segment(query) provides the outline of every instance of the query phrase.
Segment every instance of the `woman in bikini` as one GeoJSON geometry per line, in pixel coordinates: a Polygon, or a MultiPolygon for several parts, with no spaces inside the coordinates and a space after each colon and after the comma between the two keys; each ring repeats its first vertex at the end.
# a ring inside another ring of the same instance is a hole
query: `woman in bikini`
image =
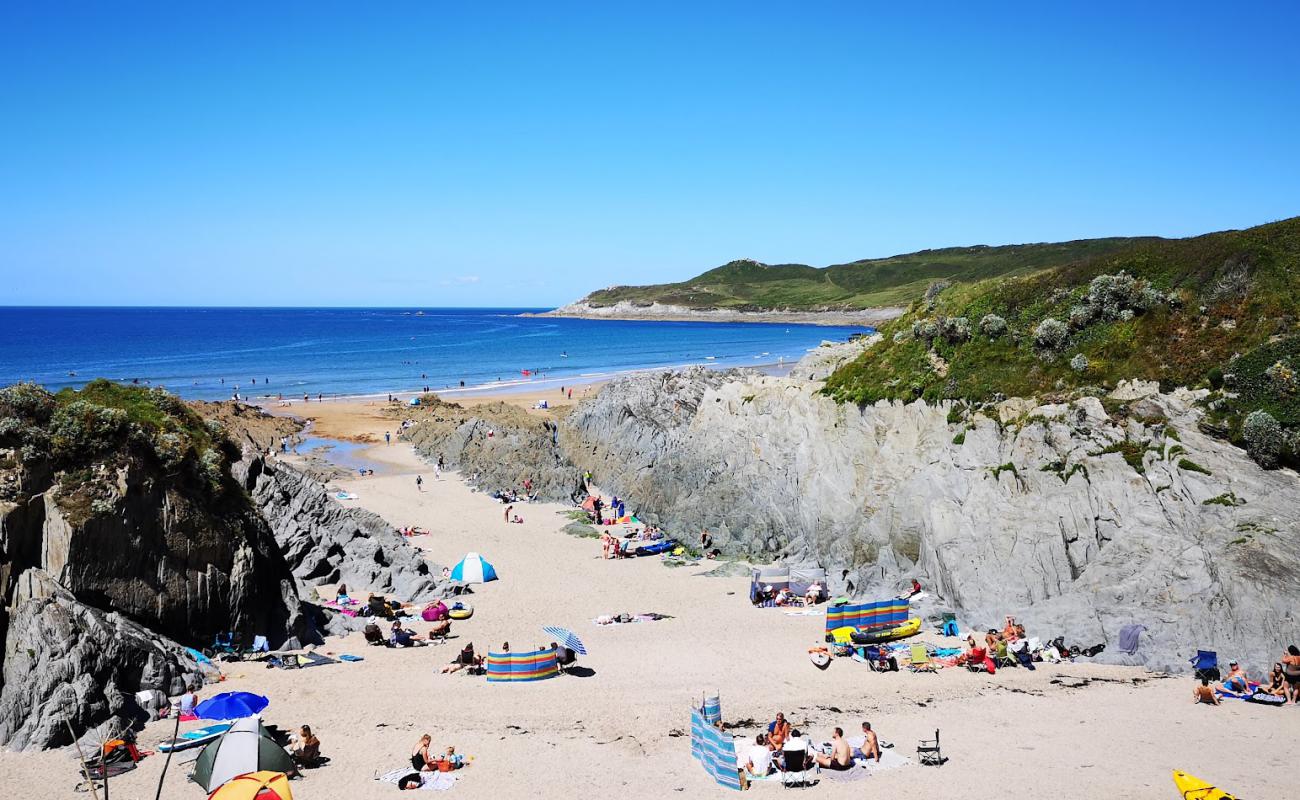
{"type": "Polygon", "coordinates": [[[1283,655],[1281,662],[1286,683],[1285,694],[1290,704],[1300,703],[1300,648],[1293,644],[1288,647],[1287,653],[1283,655]]]}

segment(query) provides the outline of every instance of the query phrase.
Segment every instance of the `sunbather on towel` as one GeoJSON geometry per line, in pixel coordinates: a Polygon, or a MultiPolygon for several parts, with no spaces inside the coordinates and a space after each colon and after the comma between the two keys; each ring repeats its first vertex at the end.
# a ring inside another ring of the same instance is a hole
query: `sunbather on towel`
{"type": "Polygon", "coordinates": [[[1268,686],[1260,686],[1259,691],[1274,696],[1285,697],[1286,693],[1286,684],[1284,671],[1281,663],[1275,663],[1270,674],[1268,686]]]}
{"type": "Polygon", "coordinates": [[[860,750],[861,755],[864,759],[868,759],[874,758],[878,763],[881,759],[881,752],[877,735],[872,729],[871,723],[865,720],[862,724],[862,729],[864,740],[860,750]]]}
{"type": "Polygon", "coordinates": [[[814,753],[814,759],[819,766],[827,769],[839,771],[847,770],[853,767],[853,761],[851,749],[844,738],[842,728],[835,727],[832,742],[832,753],[828,755],[814,753]]]}
{"type": "Polygon", "coordinates": [[[1249,693],[1249,682],[1243,669],[1239,665],[1235,660],[1230,662],[1228,675],[1222,682],[1220,686],[1221,690],[1241,694],[1245,694],[1249,693]]]}

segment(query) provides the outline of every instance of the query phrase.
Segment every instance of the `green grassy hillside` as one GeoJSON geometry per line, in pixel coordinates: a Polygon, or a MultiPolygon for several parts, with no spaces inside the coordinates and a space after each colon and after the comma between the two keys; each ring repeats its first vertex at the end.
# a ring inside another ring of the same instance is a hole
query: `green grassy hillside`
{"type": "Polygon", "coordinates": [[[1273,436],[1269,421],[1259,416],[1247,426],[1251,412],[1263,412],[1278,424],[1282,461],[1295,461],[1296,430],[1300,430],[1300,323],[1300,217],[1244,230],[1217,233],[1181,240],[1142,240],[1112,252],[1024,276],[958,284],[912,304],[907,313],[882,328],[885,340],[830,377],[825,392],[845,402],[866,403],[882,399],[959,399],[978,404],[1003,396],[1035,396],[1104,391],[1123,379],[1159,380],[1163,386],[1206,386],[1216,390],[1208,402],[1210,429],[1244,445],[1273,436]]]}
{"type": "Polygon", "coordinates": [[[906,304],[922,294],[930,283],[937,280],[968,282],[1001,276],[1023,275],[1077,261],[1104,256],[1150,239],[1109,238],[1046,244],[1030,244],[993,247],[979,246],[924,251],[879,259],[870,259],[822,268],[798,264],[767,265],[747,260],[733,261],[684,282],[646,286],[620,286],[594,292],[583,299],[593,306],[606,306],[625,301],[642,306],[657,302],[695,308],[726,308],[740,310],[849,310],[906,304]]]}

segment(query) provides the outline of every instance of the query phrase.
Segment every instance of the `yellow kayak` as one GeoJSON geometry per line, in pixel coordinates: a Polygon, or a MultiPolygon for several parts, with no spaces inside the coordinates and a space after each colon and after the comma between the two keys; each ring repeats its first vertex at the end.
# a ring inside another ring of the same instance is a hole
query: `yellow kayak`
{"type": "Polygon", "coordinates": [[[922,622],[921,618],[911,618],[899,625],[891,628],[852,633],[850,638],[851,644],[872,644],[909,637],[919,632],[922,622]]]}
{"type": "Polygon", "coordinates": [[[1180,796],[1186,800],[1236,800],[1235,796],[1228,793],[1198,778],[1179,771],[1173,771],[1173,777],[1174,783],[1180,792],[1180,796]]]}

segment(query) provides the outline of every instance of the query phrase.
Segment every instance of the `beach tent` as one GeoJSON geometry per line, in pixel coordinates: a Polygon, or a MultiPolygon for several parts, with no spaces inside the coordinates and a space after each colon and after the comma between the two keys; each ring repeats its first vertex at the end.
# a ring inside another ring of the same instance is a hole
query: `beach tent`
{"type": "Polygon", "coordinates": [[[773,590],[777,591],[790,586],[790,570],[783,566],[771,566],[769,567],[755,568],[751,569],[751,585],[750,598],[752,602],[759,591],[764,590],[767,586],[771,586],[773,590]]]}
{"type": "Polygon", "coordinates": [[[909,601],[904,597],[870,603],[832,605],[826,611],[825,630],[830,632],[843,627],[851,627],[866,630],[895,627],[907,621],[909,613],[909,601]]]}
{"type": "Polygon", "coordinates": [[[823,589],[827,589],[827,577],[826,570],[818,567],[790,567],[789,572],[789,588],[795,594],[801,596],[806,594],[810,585],[815,582],[820,584],[823,589]]]}
{"type": "Polygon", "coordinates": [[[420,398],[414,397],[409,400],[409,405],[413,407],[420,406],[421,404],[420,398]]]}
{"type": "Polygon", "coordinates": [[[209,795],[209,800],[293,800],[288,778],[284,772],[259,771],[253,773],[237,776],[221,786],[209,795]]]}
{"type": "Polygon", "coordinates": [[[705,700],[702,705],[691,709],[691,742],[692,754],[701,764],[709,775],[722,787],[741,791],[734,743],[731,735],[713,724],[721,720],[720,698],[714,696],[705,700]]]}
{"type": "Polygon", "coordinates": [[[525,653],[488,653],[485,663],[488,682],[521,682],[541,680],[555,677],[559,674],[558,655],[554,648],[525,653]]]}
{"type": "Polygon", "coordinates": [[[470,552],[451,570],[450,579],[464,584],[475,583],[484,583],[497,580],[498,576],[494,567],[477,553],[470,552]]]}
{"type": "Polygon", "coordinates": [[[258,719],[251,717],[238,721],[227,732],[204,748],[196,761],[192,779],[210,793],[237,776],[264,770],[287,773],[295,770],[289,754],[265,734],[265,730],[258,719]]]}

